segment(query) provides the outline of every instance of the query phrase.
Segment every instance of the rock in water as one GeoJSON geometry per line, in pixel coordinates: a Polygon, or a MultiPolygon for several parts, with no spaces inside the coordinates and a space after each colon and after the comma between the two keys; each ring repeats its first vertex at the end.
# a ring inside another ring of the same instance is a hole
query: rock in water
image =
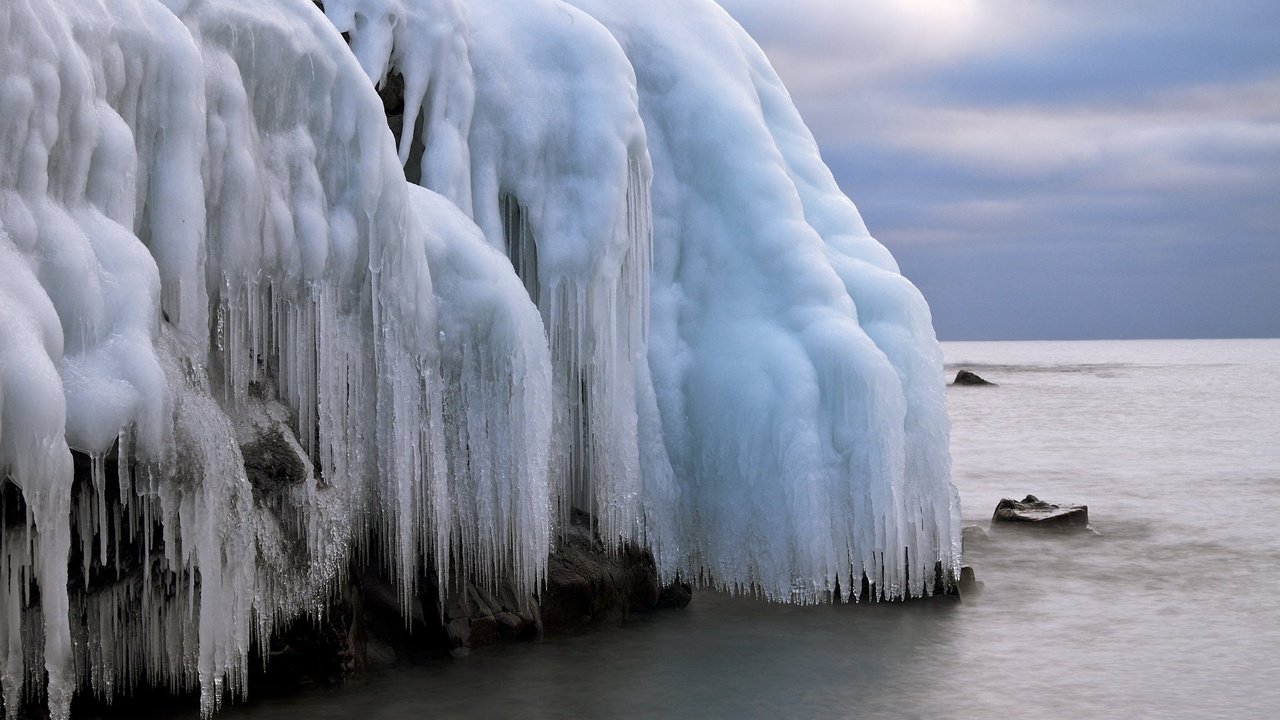
{"type": "Polygon", "coordinates": [[[977,525],[972,525],[962,528],[962,550],[967,548],[971,545],[986,543],[989,539],[987,532],[977,525]]]}
{"type": "Polygon", "coordinates": [[[1063,532],[1086,532],[1089,524],[1087,506],[1070,504],[1059,505],[1042,501],[1033,495],[1027,495],[1021,502],[1007,497],[999,502],[992,519],[992,529],[1021,527],[1028,528],[1041,528],[1063,532]]]}
{"type": "Polygon", "coordinates": [[[592,519],[580,512],[573,512],[572,523],[551,555],[548,566],[547,583],[542,594],[540,612],[544,630],[553,633],[600,625],[612,619],[622,619],[634,612],[650,610],[662,606],[680,606],[671,593],[680,594],[680,588],[667,589],[665,598],[652,553],[638,546],[628,544],[612,553],[594,531],[592,519]]]}
{"type": "Polygon", "coordinates": [[[957,374],[953,382],[954,385],[964,385],[979,386],[986,385],[995,386],[996,384],[986,380],[978,375],[968,370],[961,369],[957,374]]]}

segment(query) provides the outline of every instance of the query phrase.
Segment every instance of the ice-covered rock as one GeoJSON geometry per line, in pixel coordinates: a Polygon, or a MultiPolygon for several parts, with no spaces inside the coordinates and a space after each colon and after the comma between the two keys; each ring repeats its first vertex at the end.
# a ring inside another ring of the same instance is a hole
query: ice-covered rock
{"type": "Polygon", "coordinates": [[[400,155],[431,145],[433,134],[466,135],[455,164],[470,162],[472,212],[492,245],[505,250],[542,312],[551,339],[558,429],[553,476],[570,478],[561,500],[598,514],[606,536],[644,537],[667,575],[679,570],[776,599],[812,601],[866,573],[886,596],[929,593],[934,562],[958,572],[958,501],[950,483],[941,359],[924,302],[866,228],[819,158],[815,144],[760,50],[724,12],[710,2],[613,2],[453,3],[433,16],[454,30],[415,34],[403,30],[437,3],[423,0],[392,3],[340,2],[325,7],[377,81],[396,73],[406,80],[405,112],[400,155]],[[447,122],[406,88],[431,86],[443,66],[454,67],[447,106],[471,125],[447,122]],[[636,272],[627,259],[648,257],[651,234],[653,273],[625,288],[615,284],[636,272]],[[649,327],[623,354],[602,351],[635,334],[635,327],[649,327]],[[888,547],[913,547],[914,573],[888,547]]]}
{"type": "Polygon", "coordinates": [[[864,573],[889,597],[930,592],[935,562],[958,572],[958,500],[950,480],[941,356],[923,298],[899,273],[887,251],[871,238],[852,203],[841,193],[788,96],[760,49],[724,11],[710,2],[572,0],[611,30],[634,67],[654,177],[652,190],[654,249],[649,356],[666,446],[681,492],[682,562],[727,588],[748,588],[778,600],[815,601],[838,585],[848,591],[864,573]],[[903,566],[902,547],[910,548],[911,569],[903,566]]]}
{"type": "Polygon", "coordinates": [[[15,712],[25,684],[46,685],[50,712],[63,718],[78,681],[106,698],[142,682],[180,689],[199,686],[206,714],[228,694],[243,695],[247,650],[268,637],[276,620],[318,609],[354,550],[374,537],[406,600],[424,560],[438,573],[505,574],[531,592],[545,567],[549,531],[546,453],[550,427],[548,358],[540,320],[519,283],[471,224],[410,195],[375,92],[333,26],[307,1],[79,4],[21,0],[0,11],[0,259],[0,325],[0,474],[15,485],[28,515],[25,528],[7,528],[1,555],[0,679],[8,711],[15,712]],[[319,472],[278,490],[274,503],[255,500],[233,421],[254,412],[251,388],[262,385],[285,403],[297,441],[319,472]],[[84,546],[79,556],[110,566],[120,536],[142,536],[143,572],[161,575],[70,598],[65,590],[72,535],[84,546]],[[92,489],[72,508],[72,447],[92,457],[92,489]],[[455,288],[454,304],[439,307],[432,279],[455,288]],[[119,437],[119,472],[105,473],[102,460],[119,437]],[[40,608],[27,603],[33,581],[40,589],[40,608]]]}
{"type": "Polygon", "coordinates": [[[763,52],[709,0],[328,0],[323,13],[306,0],[7,1],[0,10],[0,499],[0,696],[8,713],[43,691],[52,717],[65,718],[77,690],[109,698],[143,684],[200,692],[203,713],[245,692],[250,647],[265,648],[278,624],[321,611],[354,557],[383,566],[406,619],[419,612],[415,582],[440,577],[442,602],[461,589],[503,586],[526,598],[544,583],[553,535],[568,536],[574,511],[590,512],[608,553],[629,544],[650,548],[663,580],[682,576],[778,600],[813,602],[868,580],[878,598],[933,593],[936,566],[959,573],[959,509],[949,470],[942,361],[925,304],[837,186],[763,52]],[[395,80],[402,89],[398,136],[393,136],[375,85],[395,80]]]}
{"type": "Polygon", "coordinates": [[[555,440],[550,471],[559,501],[559,523],[567,525],[572,507],[588,510],[600,523],[604,537],[643,540],[657,550],[676,544],[670,509],[676,496],[656,419],[657,412],[646,359],[651,244],[649,193],[651,174],[632,68],[612,35],[589,15],[556,0],[530,2],[411,0],[381,3],[341,0],[325,4],[326,13],[351,39],[352,48],[375,83],[393,74],[403,78],[404,110],[399,145],[404,160],[421,151],[419,183],[451,199],[475,219],[491,245],[506,253],[542,315],[550,344],[554,382],[555,440]]]}

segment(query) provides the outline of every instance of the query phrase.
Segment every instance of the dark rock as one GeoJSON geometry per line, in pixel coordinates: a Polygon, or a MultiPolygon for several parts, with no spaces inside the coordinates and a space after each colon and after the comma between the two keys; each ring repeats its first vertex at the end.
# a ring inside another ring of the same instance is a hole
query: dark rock
{"type": "Polygon", "coordinates": [[[527,625],[531,626],[534,637],[541,637],[544,632],[544,627],[542,619],[540,606],[536,603],[531,605],[527,612],[518,613],[521,619],[525,621],[527,625]]]}
{"type": "MultiPolygon", "coordinates": [[[[362,578],[361,589],[363,602],[366,615],[375,615],[381,618],[390,618],[393,627],[402,629],[405,625],[405,612],[401,605],[398,591],[389,580],[375,573],[367,573],[362,578]]],[[[414,601],[409,608],[409,627],[423,627],[428,624],[426,615],[420,603],[414,601]]]]}
{"type": "MultiPolygon", "coordinates": [[[[549,557],[546,583],[540,598],[518,596],[510,582],[499,581],[491,585],[453,579],[443,594],[437,582],[420,582],[419,593],[424,612],[415,615],[414,624],[425,622],[427,631],[417,634],[420,640],[439,638],[439,649],[459,658],[473,649],[505,642],[532,640],[546,633],[567,632],[625,619],[633,613],[688,605],[692,595],[692,586],[679,580],[665,588],[659,583],[655,561],[650,551],[626,544],[610,552],[594,530],[590,516],[576,512],[549,557]]],[[[385,616],[396,598],[393,587],[370,586],[370,591],[378,597],[368,605],[378,607],[385,616]]]]}
{"type": "Polygon", "coordinates": [[[274,426],[241,448],[244,460],[247,477],[254,486],[260,488],[282,485],[294,485],[302,483],[311,476],[312,468],[309,460],[289,427],[274,426]]]}
{"type": "Polygon", "coordinates": [[[460,590],[456,590],[450,594],[444,604],[443,611],[443,618],[446,622],[457,619],[467,619],[473,616],[473,605],[468,602],[470,598],[466,588],[460,590]]]}
{"type": "Polygon", "coordinates": [[[270,391],[253,385],[251,396],[234,418],[236,437],[241,448],[247,477],[259,494],[277,492],[286,487],[301,484],[314,475],[313,465],[290,424],[289,410],[279,401],[267,399],[257,396],[270,391]]]}
{"type": "Polygon", "coordinates": [[[656,607],[664,609],[669,608],[683,608],[688,606],[692,599],[692,586],[678,578],[660,591],[656,607]]]}
{"type": "MultiPolygon", "coordinates": [[[[24,527],[27,521],[27,515],[26,504],[22,494],[16,484],[6,477],[0,476],[0,534],[5,531],[24,527]]],[[[76,454],[73,450],[73,459],[76,454]]]]}
{"type": "Polygon", "coordinates": [[[469,605],[468,609],[472,618],[493,617],[495,602],[492,597],[479,586],[469,585],[467,591],[469,605]]]}
{"type": "Polygon", "coordinates": [[[652,610],[658,607],[663,591],[658,582],[655,562],[650,551],[627,544],[615,553],[608,552],[600,538],[593,531],[590,516],[575,512],[562,540],[553,551],[549,560],[547,585],[541,600],[540,609],[544,632],[554,632],[599,625],[611,619],[625,619],[631,612],[652,610]]]}
{"type": "MultiPolygon", "coordinates": [[[[916,597],[909,596],[896,599],[900,601],[911,602],[931,598],[948,598],[954,600],[960,600],[962,596],[961,580],[949,569],[944,569],[943,562],[939,561],[934,564],[934,582],[932,595],[916,597]]],[[[908,584],[910,581],[909,572],[907,576],[908,584]]],[[[963,566],[960,573],[963,577],[963,566]]]]}
{"type": "Polygon", "coordinates": [[[366,641],[365,650],[365,668],[371,670],[379,670],[395,666],[399,661],[399,655],[393,645],[378,638],[370,638],[366,641]]]}
{"type": "Polygon", "coordinates": [[[393,582],[376,567],[366,567],[359,573],[363,614],[361,626],[365,634],[367,667],[384,667],[388,664],[417,661],[440,657],[448,652],[450,647],[439,605],[437,585],[429,573],[419,580],[416,597],[409,598],[408,607],[403,607],[400,594],[393,582]]]}
{"type": "Polygon", "coordinates": [[[495,606],[499,609],[518,614],[527,610],[532,603],[531,598],[526,598],[522,599],[517,596],[511,584],[507,583],[501,583],[495,590],[496,594],[494,598],[495,606]]]}
{"type": "Polygon", "coordinates": [[[961,569],[960,577],[956,584],[958,590],[961,596],[969,595],[978,593],[981,589],[983,584],[976,580],[976,576],[972,567],[968,565],[963,565],[961,569]]]}
{"type": "Polygon", "coordinates": [[[496,644],[500,639],[500,630],[495,618],[491,615],[471,619],[470,625],[470,635],[468,647],[483,647],[496,644]]]}
{"type": "Polygon", "coordinates": [[[267,663],[251,662],[250,667],[261,668],[261,676],[254,686],[269,688],[274,692],[284,692],[307,686],[331,687],[343,684],[348,678],[361,672],[366,665],[366,644],[362,624],[364,613],[360,593],[353,583],[348,583],[331,601],[325,614],[317,619],[300,618],[275,631],[269,643],[267,663]]]}
{"type": "Polygon", "coordinates": [[[989,537],[986,531],[979,526],[974,525],[962,527],[962,551],[967,548],[974,545],[980,545],[989,541],[989,537]]]}
{"type": "Polygon", "coordinates": [[[514,613],[500,610],[493,618],[497,626],[498,635],[501,639],[509,641],[533,639],[537,634],[537,629],[534,624],[514,613]]]}
{"type": "Polygon", "coordinates": [[[1088,531],[1088,506],[1067,504],[1061,505],[1048,503],[1040,500],[1033,495],[1028,495],[1022,501],[1006,498],[999,502],[992,518],[992,529],[1021,528],[1032,528],[1075,533],[1088,531]]]}
{"type": "Polygon", "coordinates": [[[980,386],[985,385],[995,386],[996,384],[989,381],[968,370],[960,370],[957,374],[953,382],[954,385],[980,386]]]}
{"type": "Polygon", "coordinates": [[[382,82],[377,88],[378,93],[384,105],[384,113],[389,119],[394,116],[400,119],[402,127],[405,108],[404,95],[404,78],[398,71],[392,70],[386,76],[382,82]]]}
{"type": "Polygon", "coordinates": [[[464,657],[469,653],[471,634],[471,621],[466,618],[460,618],[448,622],[445,626],[445,630],[448,640],[450,653],[456,657],[464,657]]]}

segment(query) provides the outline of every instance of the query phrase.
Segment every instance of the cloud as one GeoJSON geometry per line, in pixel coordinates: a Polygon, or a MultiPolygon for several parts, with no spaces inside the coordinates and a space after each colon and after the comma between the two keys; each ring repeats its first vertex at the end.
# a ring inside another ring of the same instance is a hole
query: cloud
{"type": "Polygon", "coordinates": [[[905,273],[941,308],[934,316],[943,337],[1013,337],[1280,334],[1280,294],[1271,289],[1280,263],[1280,50],[1272,30],[1280,25],[1280,4],[1260,0],[1076,2],[969,0],[961,2],[869,2],[726,0],[725,7],[756,37],[785,81],[836,176],[863,212],[871,229],[897,255],[905,273]]]}
{"type": "MultiPolygon", "coordinates": [[[[864,139],[875,139],[911,153],[923,153],[967,166],[978,172],[1027,178],[1063,173],[1093,172],[1093,181],[1121,189],[1136,187],[1188,187],[1235,182],[1260,182],[1275,173],[1255,163],[1257,156],[1280,154],[1280,108],[1258,98],[1280,98],[1279,77],[1262,82],[1167,92],[1138,105],[1125,98],[1109,106],[1030,106],[993,108],[981,105],[904,107],[901,103],[864,114],[857,129],[864,139]]],[[[836,142],[854,140],[844,131],[827,135],[836,142]]]]}
{"type": "Polygon", "coordinates": [[[816,91],[871,79],[906,75],[962,59],[987,57],[997,50],[1031,46],[1068,31],[1074,26],[1071,16],[1062,12],[1057,4],[1038,0],[870,0],[855,3],[844,0],[802,0],[783,4],[772,0],[726,0],[721,3],[750,33],[769,55],[776,69],[806,91],[816,91]]]}

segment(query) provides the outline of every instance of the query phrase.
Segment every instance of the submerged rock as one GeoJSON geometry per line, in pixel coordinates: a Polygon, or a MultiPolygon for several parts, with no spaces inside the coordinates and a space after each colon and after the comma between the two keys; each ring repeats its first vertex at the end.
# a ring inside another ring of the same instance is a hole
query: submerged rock
{"type": "Polygon", "coordinates": [[[1062,532],[1087,532],[1089,523],[1087,506],[1071,504],[1054,504],[1042,501],[1033,495],[1027,495],[1022,501],[1006,498],[1001,500],[997,506],[992,519],[992,529],[1021,528],[1038,528],[1062,532]]]}
{"type": "Polygon", "coordinates": [[[957,374],[953,382],[954,385],[982,386],[984,385],[995,386],[995,383],[988,381],[971,371],[962,369],[957,374]]]}

